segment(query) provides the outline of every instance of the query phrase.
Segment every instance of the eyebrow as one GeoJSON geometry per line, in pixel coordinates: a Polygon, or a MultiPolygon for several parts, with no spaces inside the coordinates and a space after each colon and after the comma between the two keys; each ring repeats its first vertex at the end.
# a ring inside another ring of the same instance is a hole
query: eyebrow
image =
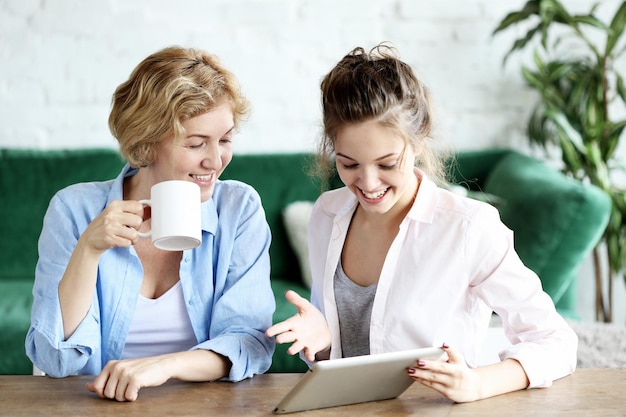
{"type": "MultiPolygon", "coordinates": [[[[374,160],[377,161],[383,160],[390,157],[399,155],[399,153],[389,153],[374,160]]],[[[354,159],[346,155],[341,153],[337,153],[336,156],[338,156],[355,161],[354,159]]]]}
{"type": "MultiPolygon", "coordinates": [[[[186,136],[185,135],[185,139],[196,137],[204,139],[211,139],[212,137],[213,136],[197,133],[193,133],[186,136]]],[[[232,133],[235,128],[235,126],[233,126],[223,134],[219,137],[221,138],[231,133],[232,133]]]]}

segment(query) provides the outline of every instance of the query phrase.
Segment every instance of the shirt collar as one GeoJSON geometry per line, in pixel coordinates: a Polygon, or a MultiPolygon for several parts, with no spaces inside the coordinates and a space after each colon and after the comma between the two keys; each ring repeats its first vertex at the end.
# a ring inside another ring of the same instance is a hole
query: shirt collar
{"type": "Polygon", "coordinates": [[[419,189],[415,199],[411,208],[407,214],[406,218],[416,221],[427,223],[432,223],[438,202],[438,186],[422,172],[416,168],[413,170],[420,181],[419,189]]]}
{"type": "Polygon", "coordinates": [[[124,179],[134,175],[138,172],[138,168],[133,168],[127,163],[123,168],[119,175],[113,180],[113,184],[110,189],[107,200],[107,207],[113,200],[123,200],[123,187],[124,179]]]}
{"type": "MultiPolygon", "coordinates": [[[[215,235],[217,230],[218,222],[218,215],[217,210],[213,196],[207,201],[202,203],[202,215],[201,224],[202,230],[215,235]]],[[[214,195],[219,186],[221,186],[219,181],[215,186],[214,195]]]]}

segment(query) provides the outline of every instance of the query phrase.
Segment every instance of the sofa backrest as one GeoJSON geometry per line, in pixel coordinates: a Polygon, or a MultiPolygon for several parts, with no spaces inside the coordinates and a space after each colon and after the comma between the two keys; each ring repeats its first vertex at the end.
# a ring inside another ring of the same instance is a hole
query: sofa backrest
{"type": "MultiPolygon", "coordinates": [[[[529,268],[536,272],[542,280],[544,290],[551,295],[557,306],[564,310],[566,304],[570,307],[574,304],[574,300],[565,300],[564,296],[572,283],[576,282],[581,263],[601,238],[608,223],[612,204],[609,195],[597,187],[571,178],[535,159],[519,153],[512,153],[505,156],[493,166],[485,180],[484,187],[485,191],[499,196],[504,202],[499,210],[502,221],[515,232],[515,247],[520,257],[529,268]]],[[[570,292],[570,298],[575,295],[570,292]]]]}
{"type": "Polygon", "coordinates": [[[118,174],[123,164],[119,154],[114,150],[109,149],[61,150],[55,151],[7,149],[1,149],[0,154],[0,280],[18,279],[32,281],[38,256],[37,245],[45,212],[54,193],[68,185],[79,182],[110,179],[118,174]]]}

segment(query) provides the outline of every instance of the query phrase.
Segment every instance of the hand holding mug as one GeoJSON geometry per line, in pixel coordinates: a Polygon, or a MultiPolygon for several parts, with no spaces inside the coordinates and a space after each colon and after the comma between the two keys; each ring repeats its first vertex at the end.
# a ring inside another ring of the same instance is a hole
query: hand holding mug
{"type": "Polygon", "coordinates": [[[143,221],[143,208],[141,204],[136,201],[130,200],[114,200],[93,220],[82,234],[79,241],[88,247],[100,253],[114,247],[129,247],[137,237],[134,229],[138,229],[141,225],[143,221]]]}

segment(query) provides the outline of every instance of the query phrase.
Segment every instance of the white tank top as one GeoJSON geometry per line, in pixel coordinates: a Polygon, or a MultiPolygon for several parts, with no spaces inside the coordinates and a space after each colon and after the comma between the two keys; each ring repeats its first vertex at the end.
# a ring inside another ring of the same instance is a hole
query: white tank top
{"type": "Polygon", "coordinates": [[[132,359],[188,350],[198,343],[195,336],[185,305],[181,282],[179,281],[158,299],[150,299],[139,295],[135,311],[122,355],[122,359],[132,359]]]}

